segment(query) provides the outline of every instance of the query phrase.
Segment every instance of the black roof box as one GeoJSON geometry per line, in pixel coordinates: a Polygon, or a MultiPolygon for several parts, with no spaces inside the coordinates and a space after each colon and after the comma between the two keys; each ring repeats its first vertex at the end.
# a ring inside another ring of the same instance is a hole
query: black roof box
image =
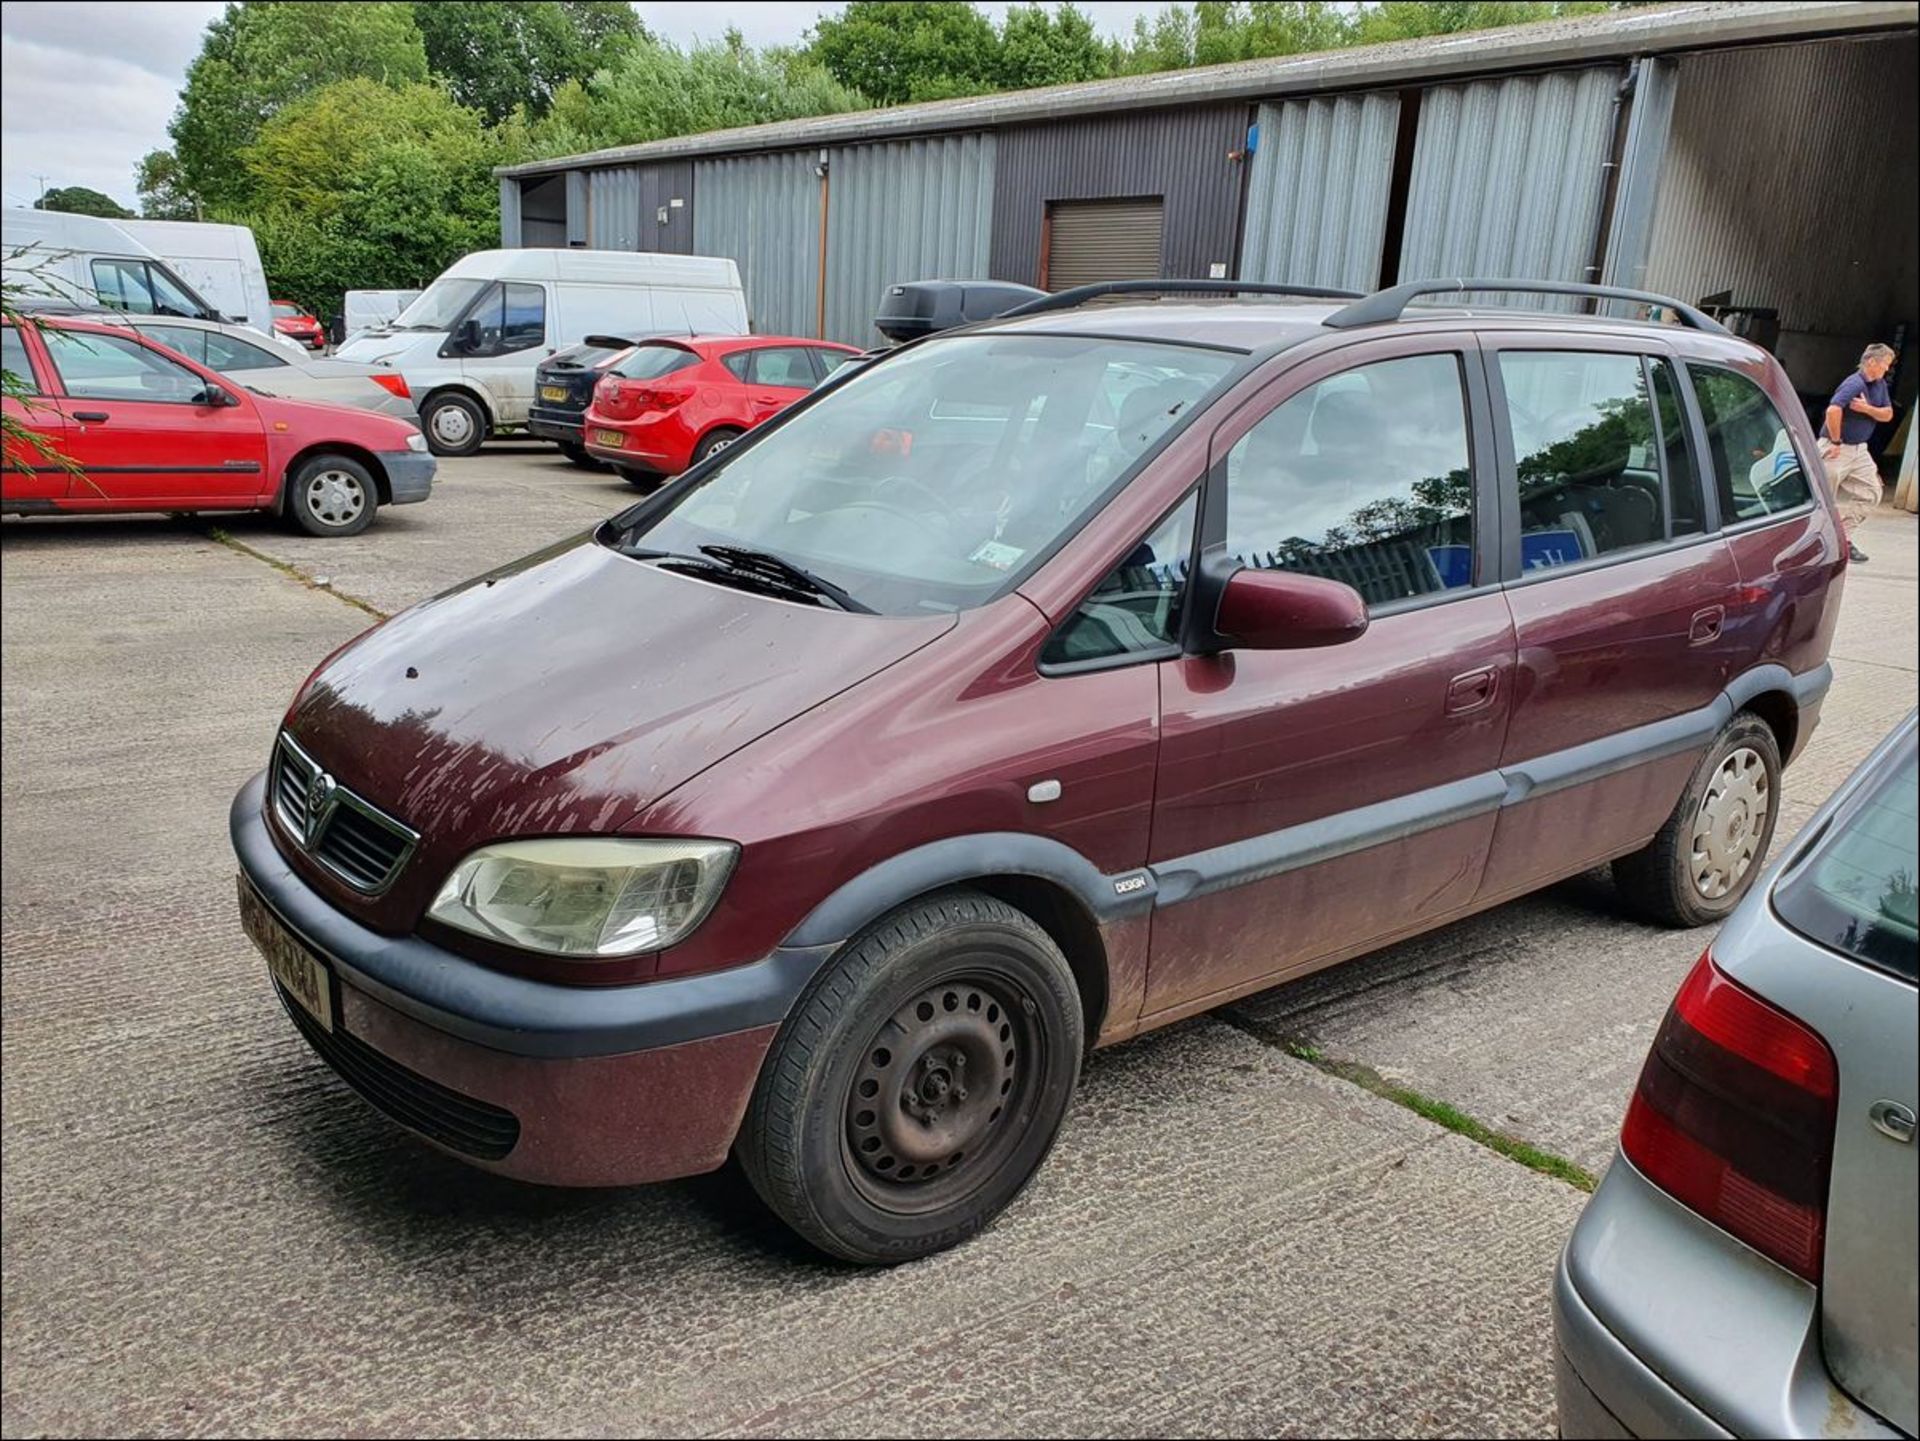
{"type": "Polygon", "coordinates": [[[1046,293],[1026,285],[988,280],[926,280],[889,285],[883,294],[874,323],[880,333],[896,344],[957,326],[989,319],[1013,307],[1042,297],[1046,293]]]}

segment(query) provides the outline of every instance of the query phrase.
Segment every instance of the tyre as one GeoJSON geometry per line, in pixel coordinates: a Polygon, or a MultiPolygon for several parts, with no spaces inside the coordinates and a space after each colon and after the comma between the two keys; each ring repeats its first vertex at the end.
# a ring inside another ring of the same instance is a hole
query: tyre
{"type": "Polygon", "coordinates": [[[339,454],[321,454],[306,459],[288,480],[287,512],[297,528],[310,536],[335,537],[353,536],[365,530],[374,518],[378,503],[378,487],[370,471],[361,462],[339,454]]]}
{"type": "Polygon", "coordinates": [[[617,465],[613,467],[623,480],[645,493],[651,493],[659,489],[667,478],[659,472],[631,467],[617,465]]]}
{"type": "Polygon", "coordinates": [[[488,425],[485,413],[477,401],[457,391],[448,391],[431,396],[421,408],[421,424],[433,453],[438,456],[467,456],[477,451],[487,435],[488,425]]]}
{"type": "Polygon", "coordinates": [[[1024,912],[974,891],[953,891],[901,908],[848,944],[803,993],[768,1054],[742,1128],[737,1154],[752,1187],[779,1217],[817,1248],[843,1260],[874,1265],[903,1263],[956,1245],[983,1229],[1025,1186],[1053,1144],[1077,1083],[1084,1038],[1080,997],[1067,962],[1046,932],[1024,912]]]}
{"type": "Polygon", "coordinates": [[[703,438],[694,452],[691,464],[697,464],[717,452],[725,448],[740,437],[743,432],[737,429],[723,427],[713,431],[703,438]]]}
{"type": "Polygon", "coordinates": [[[1641,850],[1613,861],[1614,882],[1627,908],[1644,919],[1672,927],[1695,927],[1719,921],[1736,907],[1762,871],[1777,820],[1782,769],[1778,744],[1770,725],[1750,713],[1740,713],[1720,732],[1694,773],[1674,810],[1653,840],[1641,850]]]}
{"type": "Polygon", "coordinates": [[[606,469],[606,463],[588,452],[582,442],[558,442],[559,448],[566,459],[574,465],[585,469],[597,471],[606,469]]]}

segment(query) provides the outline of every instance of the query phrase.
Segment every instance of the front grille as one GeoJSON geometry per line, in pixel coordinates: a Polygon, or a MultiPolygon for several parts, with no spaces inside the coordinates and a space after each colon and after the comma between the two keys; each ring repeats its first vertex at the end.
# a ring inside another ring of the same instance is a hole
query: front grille
{"type": "Polygon", "coordinates": [[[288,838],[356,890],[373,896],[384,892],[405,865],[419,839],[418,834],[336,782],[292,739],[282,732],[275,750],[269,789],[275,814],[288,838]]]}
{"type": "Polygon", "coordinates": [[[514,1113],[450,1089],[394,1061],[342,1029],[327,1031],[276,982],[274,986],[288,1015],[313,1050],[363,1098],[394,1121],[458,1153],[482,1160],[499,1160],[514,1150],[521,1127],[514,1113]]]}

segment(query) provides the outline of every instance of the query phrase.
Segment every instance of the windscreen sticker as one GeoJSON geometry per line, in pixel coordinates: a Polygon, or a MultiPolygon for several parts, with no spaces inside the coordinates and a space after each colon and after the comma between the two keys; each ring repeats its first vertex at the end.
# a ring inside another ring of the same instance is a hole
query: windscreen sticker
{"type": "Polygon", "coordinates": [[[997,541],[987,541],[977,548],[969,557],[970,562],[986,566],[999,571],[1009,571],[1021,560],[1026,552],[1021,548],[1007,545],[997,541]]]}

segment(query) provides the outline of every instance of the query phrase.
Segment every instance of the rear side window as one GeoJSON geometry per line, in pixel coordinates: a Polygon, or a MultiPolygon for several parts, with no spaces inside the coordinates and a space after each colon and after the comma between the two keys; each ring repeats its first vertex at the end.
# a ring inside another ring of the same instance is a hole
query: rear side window
{"type": "Polygon", "coordinates": [[[751,351],[739,351],[722,357],[722,363],[734,378],[744,383],[748,380],[752,356],[751,351]]]}
{"type": "Polygon", "coordinates": [[[142,333],[148,337],[190,359],[203,364],[207,363],[206,348],[207,332],[192,327],[180,326],[156,326],[141,326],[142,333]]]}
{"type": "Polygon", "coordinates": [[[677,346],[643,344],[634,348],[629,356],[613,368],[613,373],[625,379],[640,380],[657,379],[698,364],[700,359],[696,354],[677,346]]]}
{"type": "Polygon", "coordinates": [[[779,388],[811,389],[817,379],[806,348],[778,347],[751,351],[751,380],[755,384],[779,388]]]}
{"type": "MultiPolygon", "coordinates": [[[[1374,607],[1473,585],[1473,492],[1465,401],[1459,360],[1451,353],[1396,359],[1356,368],[1315,383],[1285,401],[1241,438],[1227,455],[1227,550],[1247,566],[1298,571],[1343,581],[1374,607]]],[[[1136,406],[1155,413],[1161,403],[1153,390],[1131,392],[1120,402],[1118,426],[1126,433],[1136,406]]]]}
{"type": "Polygon", "coordinates": [[[1508,351],[1498,357],[1514,446],[1521,521],[1522,570],[1545,570],[1665,541],[1667,528],[1658,445],[1645,370],[1639,356],[1582,352],[1508,351]]]}
{"type": "Polygon", "coordinates": [[[1680,402],[1672,366],[1662,359],[1650,363],[1672,523],[1671,534],[1674,538],[1703,533],[1706,527],[1701,474],[1689,435],[1684,406],[1680,402]]]}
{"type": "Polygon", "coordinates": [[[855,358],[853,353],[816,347],[812,352],[815,360],[818,364],[823,378],[830,375],[842,365],[855,358]]]}
{"type": "Polygon", "coordinates": [[[1916,909],[1916,872],[1920,870],[1920,845],[1915,836],[1920,823],[1920,750],[1910,736],[1903,754],[1840,815],[1808,861],[1775,893],[1775,909],[1784,921],[1815,941],[1912,982],[1918,979],[1916,954],[1920,949],[1920,918],[1916,909]]]}
{"type": "Polygon", "coordinates": [[[220,332],[203,332],[207,351],[204,362],[221,373],[287,366],[290,361],[264,348],[220,332]]]}
{"type": "Polygon", "coordinates": [[[16,328],[8,324],[0,333],[0,365],[22,388],[11,393],[36,394],[41,393],[30,362],[23,337],[16,328]]]}
{"type": "Polygon", "coordinates": [[[1197,496],[1190,497],[1161,522],[1116,569],[1109,573],[1047,644],[1040,661],[1050,668],[1124,657],[1163,654],[1178,643],[1181,610],[1192,553],[1197,496]]]}
{"type": "Polygon", "coordinates": [[[1701,407],[1724,523],[1733,524],[1800,508],[1810,502],[1812,494],[1784,421],[1762,389],[1743,375],[1716,367],[1690,363],[1688,369],[1701,407]]]}

